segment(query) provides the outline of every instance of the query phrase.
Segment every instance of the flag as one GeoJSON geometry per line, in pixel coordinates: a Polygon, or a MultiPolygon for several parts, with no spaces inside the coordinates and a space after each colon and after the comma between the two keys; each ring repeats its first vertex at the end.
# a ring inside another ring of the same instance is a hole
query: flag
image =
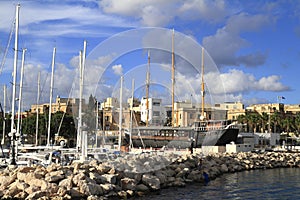
{"type": "Polygon", "coordinates": [[[282,102],[282,100],[287,99],[283,96],[278,96],[278,102],[282,102]]]}

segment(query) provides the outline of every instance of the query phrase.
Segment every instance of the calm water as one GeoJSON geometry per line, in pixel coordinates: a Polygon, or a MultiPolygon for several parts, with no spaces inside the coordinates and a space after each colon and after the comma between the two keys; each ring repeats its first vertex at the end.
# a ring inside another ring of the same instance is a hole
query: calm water
{"type": "Polygon", "coordinates": [[[204,199],[208,200],[217,199],[272,199],[300,199],[300,168],[282,168],[280,169],[256,170],[224,175],[210,182],[208,186],[203,186],[203,184],[196,184],[188,185],[183,188],[170,188],[162,190],[159,195],[151,195],[137,199],[151,200],[155,199],[170,200],[168,199],[177,200],[189,200],[204,199]]]}

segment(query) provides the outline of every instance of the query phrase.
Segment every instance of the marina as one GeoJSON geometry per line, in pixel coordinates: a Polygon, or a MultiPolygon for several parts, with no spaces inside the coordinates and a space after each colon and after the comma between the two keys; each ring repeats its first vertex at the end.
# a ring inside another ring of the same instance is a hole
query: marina
{"type": "MultiPolygon", "coordinates": [[[[117,9],[113,3],[105,9],[107,1],[96,2],[62,2],[46,12],[47,6],[24,1],[20,4],[14,4],[15,12],[10,29],[6,49],[0,44],[0,51],[3,55],[0,68],[1,85],[0,106],[0,199],[84,199],[92,200],[105,199],[250,199],[264,198],[273,199],[287,199],[299,196],[297,180],[289,181],[300,173],[300,104],[286,104],[282,92],[293,91],[276,75],[270,75],[266,72],[258,74],[263,77],[256,78],[247,68],[266,63],[267,55],[260,53],[247,54],[236,50],[248,42],[241,36],[243,31],[233,25],[241,22],[230,17],[222,29],[216,29],[216,35],[208,35],[205,29],[201,30],[201,40],[180,26],[161,28],[154,26],[139,27],[136,23],[142,19],[146,21],[146,16],[140,16],[136,9],[135,22],[125,23],[130,14],[123,5],[117,9]],[[45,33],[38,34],[36,38],[26,41],[33,30],[39,32],[44,29],[45,33]],[[278,98],[266,100],[266,96],[259,97],[264,92],[270,92],[278,98]],[[89,32],[88,28],[95,19],[97,32],[89,32]],[[231,32],[232,41],[220,45],[218,37],[225,41],[231,32]],[[80,32],[64,31],[70,21],[73,30],[79,28],[80,32]],[[42,18],[32,24],[27,22],[36,18],[35,11],[42,18]],[[116,10],[123,12],[126,18],[113,15],[116,10]],[[46,43],[43,36],[51,32],[52,36],[46,43]],[[115,27],[104,34],[98,31],[106,28],[115,27]],[[54,30],[38,27],[45,23],[54,30]],[[251,96],[254,90],[258,97],[245,99],[251,96]],[[63,18],[55,18],[63,10],[63,18]],[[39,49],[31,48],[39,42],[39,49]],[[211,44],[218,46],[214,51],[211,44]],[[62,34],[60,38],[56,38],[57,33],[62,34]],[[52,47],[45,52],[51,42],[52,47]],[[114,23],[123,25],[118,28],[114,23]],[[238,65],[242,70],[234,69],[238,65]],[[40,5],[33,9],[32,5],[40,5]]],[[[180,2],[176,6],[181,7],[177,19],[188,10],[197,6],[180,2]]],[[[250,22],[244,21],[248,16],[239,11],[243,16],[241,24],[259,24],[255,18],[250,22]]],[[[154,7],[146,7],[150,16],[154,7]]],[[[157,18],[153,18],[152,23],[157,23],[157,18]]],[[[256,28],[249,26],[249,31],[256,28]]]]}

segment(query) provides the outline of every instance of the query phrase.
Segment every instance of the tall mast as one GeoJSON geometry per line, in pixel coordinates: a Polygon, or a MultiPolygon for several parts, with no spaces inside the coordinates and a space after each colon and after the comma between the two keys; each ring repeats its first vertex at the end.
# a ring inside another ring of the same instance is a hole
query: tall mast
{"type": "Polygon", "coordinates": [[[98,142],[97,141],[98,131],[99,127],[98,129],[99,125],[99,120],[98,122],[99,118],[99,104],[97,100],[96,101],[96,121],[95,136],[95,145],[97,149],[98,142]]]}
{"type": "Polygon", "coordinates": [[[174,58],[175,60],[174,47],[174,30],[173,28],[172,37],[172,115],[171,120],[172,118],[172,127],[174,127],[176,123],[176,118],[173,116],[175,115],[174,108],[174,93],[175,77],[175,62],[174,58]]]}
{"type": "MultiPolygon", "coordinates": [[[[81,103],[80,110],[80,118],[81,122],[80,129],[79,129],[81,137],[80,136],[79,140],[81,140],[81,160],[86,160],[87,156],[87,133],[85,129],[83,129],[83,124],[84,126],[82,119],[82,101],[83,95],[84,77],[85,64],[86,56],[86,50],[87,42],[88,41],[84,40],[84,44],[83,53],[81,57],[82,58],[81,69],[81,75],[80,86],[81,89],[80,94],[80,105],[81,103]]],[[[78,140],[78,138],[76,139],[78,140]]]]}
{"type": "Polygon", "coordinates": [[[82,132],[82,128],[83,124],[82,119],[82,104],[83,94],[84,76],[85,62],[86,52],[86,48],[87,42],[88,41],[84,40],[84,44],[83,53],[81,50],[79,53],[79,68],[80,78],[79,83],[80,87],[79,96],[79,104],[78,121],[77,140],[77,149],[78,151],[80,146],[81,148],[81,149],[83,152],[85,147],[84,143],[86,143],[81,139],[83,139],[82,132]]]}
{"type": "Polygon", "coordinates": [[[16,164],[16,160],[15,155],[16,157],[15,146],[15,136],[16,132],[14,128],[15,107],[16,91],[16,80],[18,56],[18,39],[19,21],[19,13],[20,5],[19,3],[16,7],[16,11],[15,28],[15,37],[14,56],[14,61],[13,78],[13,82],[12,101],[12,105],[11,103],[12,108],[11,115],[11,164],[14,165],[16,164]]]}
{"type": "Polygon", "coordinates": [[[202,60],[201,69],[202,67],[201,76],[201,93],[202,105],[201,116],[201,120],[204,120],[205,118],[204,114],[204,110],[205,102],[204,104],[205,90],[204,75],[204,49],[202,46],[202,60]]]}
{"type": "Polygon", "coordinates": [[[82,96],[83,78],[82,61],[82,51],[79,51],[79,101],[78,120],[77,137],[77,151],[79,151],[79,147],[81,146],[81,135],[82,119],[82,96]]]}
{"type": "Polygon", "coordinates": [[[150,78],[150,51],[148,51],[148,63],[147,70],[146,85],[146,126],[148,126],[149,122],[149,94],[150,78]]]}
{"type": "Polygon", "coordinates": [[[55,46],[53,50],[52,63],[52,70],[51,75],[50,92],[49,108],[48,119],[48,129],[47,142],[47,146],[50,146],[50,138],[51,122],[52,105],[53,88],[54,76],[55,57],[56,53],[56,49],[55,46]]]}
{"type": "Polygon", "coordinates": [[[36,105],[37,103],[36,110],[36,132],[35,141],[35,145],[38,146],[38,136],[39,120],[39,107],[40,91],[40,71],[38,74],[38,85],[37,98],[36,105]]]}
{"type": "Polygon", "coordinates": [[[122,108],[123,110],[122,105],[122,97],[123,99],[122,95],[123,91],[122,92],[123,88],[123,75],[121,76],[120,85],[120,105],[119,120],[119,133],[118,144],[118,148],[119,152],[121,150],[121,146],[122,132],[122,108]]]}
{"type": "Polygon", "coordinates": [[[4,102],[3,109],[3,133],[2,138],[1,145],[3,145],[5,141],[5,137],[6,121],[6,85],[4,85],[3,90],[4,95],[4,99],[3,104],[4,102]]]}
{"type": "Polygon", "coordinates": [[[20,84],[19,97],[18,104],[18,111],[17,128],[17,134],[21,135],[20,134],[20,119],[22,103],[22,95],[23,81],[24,71],[25,55],[26,49],[24,49],[23,48],[22,53],[21,69],[20,84]]]}
{"type": "Polygon", "coordinates": [[[133,121],[132,123],[133,119],[133,112],[134,96],[134,86],[135,88],[134,83],[134,79],[132,79],[132,93],[131,98],[130,113],[130,132],[129,130],[130,135],[128,136],[130,136],[129,143],[130,143],[129,148],[133,147],[132,146],[132,137],[131,133],[132,135],[133,121]]]}

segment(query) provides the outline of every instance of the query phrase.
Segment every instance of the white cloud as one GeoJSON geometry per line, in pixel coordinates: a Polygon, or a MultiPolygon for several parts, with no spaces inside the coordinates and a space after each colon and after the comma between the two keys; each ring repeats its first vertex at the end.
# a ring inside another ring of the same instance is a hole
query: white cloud
{"type": "Polygon", "coordinates": [[[213,1],[201,0],[184,1],[180,0],[175,0],[171,1],[167,0],[146,0],[142,1],[138,0],[125,0],[121,1],[115,0],[101,0],[99,4],[103,9],[107,13],[116,14],[121,16],[125,16],[134,18],[138,21],[143,25],[150,26],[164,26],[176,19],[191,20],[201,19],[209,21],[210,23],[213,22],[222,21],[228,13],[225,2],[217,0],[213,1]]]}
{"type": "Polygon", "coordinates": [[[227,73],[221,74],[221,78],[227,93],[246,93],[252,91],[286,91],[291,89],[287,86],[283,85],[280,81],[280,77],[276,75],[272,75],[258,79],[255,78],[254,75],[250,74],[245,74],[243,71],[239,70],[231,70],[227,73]]]}
{"type": "Polygon", "coordinates": [[[116,65],[112,66],[112,68],[114,72],[114,74],[119,75],[121,76],[123,73],[123,69],[121,64],[116,65]]]}
{"type": "Polygon", "coordinates": [[[250,45],[249,42],[244,39],[240,36],[241,33],[246,32],[258,31],[265,26],[272,23],[273,21],[271,17],[263,15],[251,15],[244,13],[240,13],[229,18],[225,26],[217,30],[216,35],[208,36],[203,39],[203,45],[207,50],[219,66],[229,65],[234,66],[244,65],[247,66],[256,66],[264,64],[266,59],[266,55],[262,53],[258,52],[239,56],[237,54],[241,49],[250,45]]]}
{"type": "MultiPolygon", "coordinates": [[[[70,4],[67,2],[53,3],[49,2],[29,1],[21,1],[20,16],[20,30],[22,34],[31,34],[41,36],[76,35],[76,34],[95,35],[103,35],[107,29],[102,29],[102,32],[94,28],[103,26],[110,27],[134,27],[135,25],[126,21],[119,17],[103,14],[93,2],[85,3],[86,7],[79,3],[75,4],[70,4]]],[[[14,20],[15,6],[12,2],[6,1],[8,2],[1,2],[1,7],[4,12],[0,12],[0,29],[5,30],[9,33],[11,25],[14,20]]],[[[108,36],[107,32],[105,35],[108,36]]]]}

